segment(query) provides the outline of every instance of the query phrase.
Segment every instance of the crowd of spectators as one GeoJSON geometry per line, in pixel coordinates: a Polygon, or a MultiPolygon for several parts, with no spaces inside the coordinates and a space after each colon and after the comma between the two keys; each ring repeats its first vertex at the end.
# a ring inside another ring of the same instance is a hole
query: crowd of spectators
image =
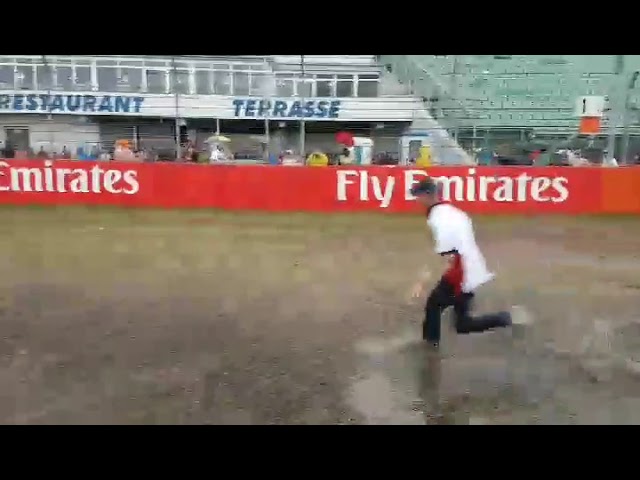
{"type": "MultiPolygon", "coordinates": [[[[65,159],[70,160],[152,162],[161,161],[211,164],[220,163],[240,163],[283,165],[325,165],[329,166],[348,165],[356,163],[351,149],[338,147],[332,152],[311,151],[303,155],[290,150],[274,153],[265,147],[261,152],[232,152],[230,148],[220,145],[214,147],[205,145],[198,148],[193,142],[187,139],[181,146],[179,156],[175,149],[136,149],[128,140],[118,140],[109,148],[98,144],[70,149],[65,145],[59,151],[49,150],[42,146],[36,151],[32,149],[24,151],[17,150],[8,145],[0,145],[0,158],[14,159],[65,159]]],[[[510,145],[509,148],[477,148],[471,154],[477,165],[548,166],[578,166],[601,165],[605,162],[607,150],[574,149],[568,148],[550,150],[544,147],[536,148],[516,148],[510,145]]],[[[393,166],[401,164],[400,157],[397,152],[379,152],[372,156],[372,165],[393,166]]],[[[420,162],[420,158],[410,159],[408,163],[420,167],[438,163],[438,159],[429,153],[427,163],[420,162]]],[[[624,164],[640,165],[640,153],[635,155],[624,164]]],[[[613,166],[617,166],[617,162],[614,158],[613,166]]]]}

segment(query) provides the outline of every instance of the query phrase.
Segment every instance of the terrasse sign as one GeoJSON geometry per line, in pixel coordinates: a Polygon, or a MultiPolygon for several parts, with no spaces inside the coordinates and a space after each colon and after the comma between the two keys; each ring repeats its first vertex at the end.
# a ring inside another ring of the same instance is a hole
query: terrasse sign
{"type": "Polygon", "coordinates": [[[341,100],[280,100],[245,98],[237,98],[232,101],[234,112],[234,116],[240,118],[277,118],[338,119],[340,116],[341,100]]]}

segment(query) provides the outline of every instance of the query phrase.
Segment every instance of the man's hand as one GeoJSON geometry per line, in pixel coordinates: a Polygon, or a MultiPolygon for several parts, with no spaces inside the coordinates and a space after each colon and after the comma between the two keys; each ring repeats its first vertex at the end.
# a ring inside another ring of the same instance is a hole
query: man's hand
{"type": "Polygon", "coordinates": [[[424,283],[423,281],[419,281],[415,283],[410,292],[410,298],[413,299],[417,299],[422,297],[424,292],[424,283]]]}
{"type": "Polygon", "coordinates": [[[421,273],[418,281],[414,284],[409,293],[409,301],[423,297],[426,282],[431,279],[431,273],[429,269],[425,268],[421,273]]]}

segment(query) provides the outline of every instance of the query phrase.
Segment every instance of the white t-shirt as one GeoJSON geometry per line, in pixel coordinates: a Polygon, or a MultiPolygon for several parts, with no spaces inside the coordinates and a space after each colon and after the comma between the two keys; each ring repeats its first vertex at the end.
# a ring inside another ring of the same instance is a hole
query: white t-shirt
{"type": "Polygon", "coordinates": [[[439,255],[457,251],[461,258],[463,274],[462,285],[462,291],[466,293],[472,292],[482,285],[494,279],[494,274],[488,271],[485,259],[476,242],[472,222],[469,216],[460,209],[450,204],[443,203],[433,206],[430,211],[427,222],[432,232],[435,244],[435,250],[439,255]]]}
{"type": "Polygon", "coordinates": [[[214,163],[221,162],[226,160],[226,156],[224,152],[221,151],[216,148],[215,148],[211,151],[210,158],[210,163],[214,163]]]}

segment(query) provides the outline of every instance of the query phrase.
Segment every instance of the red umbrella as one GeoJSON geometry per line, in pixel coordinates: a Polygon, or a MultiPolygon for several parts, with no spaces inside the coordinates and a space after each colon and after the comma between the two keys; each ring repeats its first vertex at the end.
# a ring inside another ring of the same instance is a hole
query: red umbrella
{"type": "Polygon", "coordinates": [[[347,147],[353,147],[354,145],[354,137],[351,133],[345,132],[338,132],[336,135],[336,142],[343,145],[347,147]]]}

